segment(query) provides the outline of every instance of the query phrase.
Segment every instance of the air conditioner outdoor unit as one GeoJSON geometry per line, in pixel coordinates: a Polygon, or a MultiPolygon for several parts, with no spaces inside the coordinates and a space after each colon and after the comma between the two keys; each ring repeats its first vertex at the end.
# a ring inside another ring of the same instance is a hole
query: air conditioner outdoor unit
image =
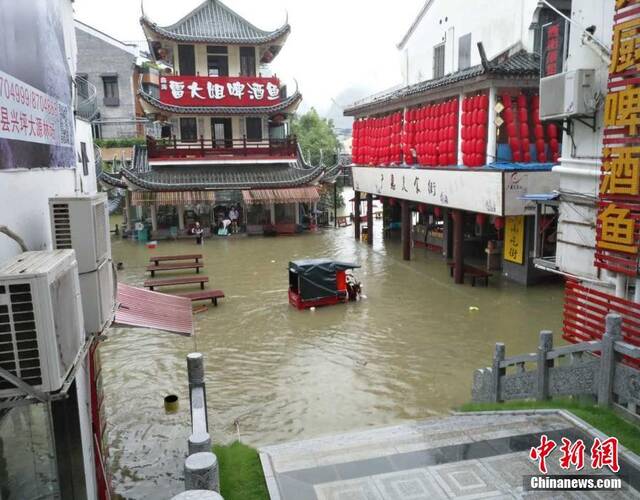
{"type": "Polygon", "coordinates": [[[80,195],[68,197],[55,197],[49,199],[53,245],[53,249],[75,249],[79,273],[95,271],[102,262],[111,258],[111,252],[108,217],[108,205],[106,192],[92,195],[80,195]]]}
{"type": "Polygon", "coordinates": [[[540,79],[540,106],[539,111],[541,120],[551,120],[569,118],[576,116],[590,116],[596,111],[595,86],[595,71],[591,69],[580,69],[565,72],[540,79]]]}
{"type": "Polygon", "coordinates": [[[96,271],[85,273],[80,275],[80,287],[82,295],[82,300],[85,330],[88,333],[98,333],[102,332],[114,315],[115,295],[114,282],[113,265],[111,260],[105,260],[96,271]]]}
{"type": "MultiPolygon", "coordinates": [[[[0,267],[0,366],[33,387],[43,392],[53,392],[59,390],[74,364],[85,340],[77,265],[73,249],[55,251],[25,252],[15,257],[0,267]]],[[[0,397],[14,396],[25,393],[3,378],[0,378],[0,397]]]]}

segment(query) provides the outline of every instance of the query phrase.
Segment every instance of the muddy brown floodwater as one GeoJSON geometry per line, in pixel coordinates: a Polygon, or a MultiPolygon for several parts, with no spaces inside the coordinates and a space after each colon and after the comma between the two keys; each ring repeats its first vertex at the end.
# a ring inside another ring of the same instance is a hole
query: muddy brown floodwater
{"type": "Polygon", "coordinates": [[[381,242],[381,226],[377,226],[374,248],[354,241],[352,227],[292,237],[223,239],[209,240],[200,248],[193,241],[161,242],[155,251],[135,242],[113,239],[114,259],[126,265],[119,273],[119,281],[140,286],[150,254],[203,253],[210,287],[223,289],[226,295],[219,307],[195,316],[196,333],[194,339],[145,329],[112,328],[102,348],[103,374],[112,470],[116,492],[127,498],[165,498],[182,491],[181,477],[190,420],[186,378],[186,354],[195,350],[204,352],[210,428],[214,442],[228,442],[238,437],[255,446],[425,418],[443,413],[469,400],[473,369],[490,364],[495,341],[505,341],[508,354],[535,350],[539,329],[553,329],[559,341],[563,286],[555,284],[527,288],[493,278],[488,288],[454,285],[440,256],[417,248],[410,263],[402,261],[398,241],[381,242]],[[363,266],[358,272],[366,298],[359,302],[300,312],[287,303],[287,261],[307,257],[326,257],[357,262],[363,266]],[[166,394],[180,395],[180,411],[172,415],[164,414],[163,399],[166,394]]]}

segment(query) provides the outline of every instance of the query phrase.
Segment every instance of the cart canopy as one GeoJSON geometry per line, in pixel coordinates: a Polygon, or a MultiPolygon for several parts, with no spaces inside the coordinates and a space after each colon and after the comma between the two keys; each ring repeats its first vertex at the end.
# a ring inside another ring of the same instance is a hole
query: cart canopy
{"type": "Polygon", "coordinates": [[[298,292],[303,300],[311,300],[326,297],[335,296],[338,292],[336,274],[339,271],[344,271],[361,267],[357,264],[328,260],[330,259],[309,259],[303,260],[289,262],[290,286],[295,286],[298,292]]]}

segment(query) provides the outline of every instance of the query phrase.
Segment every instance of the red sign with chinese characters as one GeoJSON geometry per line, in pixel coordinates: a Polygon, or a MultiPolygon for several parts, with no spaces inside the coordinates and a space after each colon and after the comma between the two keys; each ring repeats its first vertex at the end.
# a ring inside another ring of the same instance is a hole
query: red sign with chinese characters
{"type": "Polygon", "coordinates": [[[162,76],[160,80],[160,101],[164,104],[189,107],[265,107],[280,103],[281,99],[279,78],[273,77],[269,78],[257,77],[210,77],[188,76],[162,76]]]}

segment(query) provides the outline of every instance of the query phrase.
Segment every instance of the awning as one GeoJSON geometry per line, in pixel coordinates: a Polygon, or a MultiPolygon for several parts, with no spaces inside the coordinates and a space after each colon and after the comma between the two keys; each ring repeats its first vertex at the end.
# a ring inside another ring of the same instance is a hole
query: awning
{"type": "Polygon", "coordinates": [[[137,206],[160,205],[192,205],[202,203],[215,203],[215,191],[160,191],[156,192],[148,191],[132,191],[132,204],[137,206]]]}
{"type": "Polygon", "coordinates": [[[191,336],[193,332],[193,316],[191,300],[183,297],[174,296],[146,290],[118,283],[117,301],[118,305],[115,317],[115,323],[122,325],[162,330],[191,336]]]}
{"type": "Polygon", "coordinates": [[[316,187],[310,186],[305,187],[293,188],[246,190],[242,191],[244,201],[247,205],[272,203],[276,204],[297,203],[313,203],[320,200],[320,196],[316,187]]]}

